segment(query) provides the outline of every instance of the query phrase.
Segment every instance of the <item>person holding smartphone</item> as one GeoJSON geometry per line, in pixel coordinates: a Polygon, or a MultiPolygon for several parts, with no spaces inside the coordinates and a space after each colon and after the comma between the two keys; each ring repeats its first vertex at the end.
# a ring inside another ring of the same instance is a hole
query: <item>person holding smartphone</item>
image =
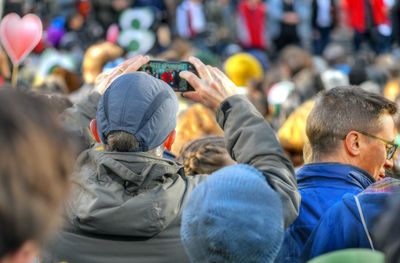
{"type": "MultiPolygon", "coordinates": [[[[145,73],[136,71],[150,61],[147,56],[139,56],[128,60],[100,81],[96,87],[96,91],[84,101],[67,110],[64,115],[70,126],[88,127],[91,120],[97,118],[90,126],[98,144],[82,153],[77,162],[73,181],[75,185],[73,194],[66,213],[66,226],[59,236],[46,251],[44,262],[64,261],[70,262],[190,262],[181,243],[180,229],[181,223],[181,213],[186,204],[190,194],[197,185],[206,179],[206,175],[185,176],[183,166],[177,162],[162,158],[164,149],[170,149],[174,141],[178,104],[176,96],[172,88],[164,82],[145,73]]],[[[272,218],[281,227],[290,225],[298,214],[299,199],[292,165],[283,152],[271,127],[245,97],[235,93],[235,85],[218,69],[205,65],[197,58],[190,58],[189,62],[196,68],[198,75],[188,71],[180,72],[180,77],[188,81],[196,91],[184,92],[183,96],[206,105],[215,112],[218,122],[225,132],[225,140],[228,152],[236,162],[250,165],[259,170],[266,181],[279,196],[283,205],[283,214],[272,218]]]]}

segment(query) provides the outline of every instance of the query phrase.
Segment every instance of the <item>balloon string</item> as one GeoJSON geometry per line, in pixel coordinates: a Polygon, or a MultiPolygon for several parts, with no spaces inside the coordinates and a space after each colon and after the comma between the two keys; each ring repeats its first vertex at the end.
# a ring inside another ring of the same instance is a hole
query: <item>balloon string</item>
{"type": "Polygon", "coordinates": [[[18,64],[13,64],[12,82],[12,86],[15,88],[17,84],[18,72],[19,69],[18,64]]]}

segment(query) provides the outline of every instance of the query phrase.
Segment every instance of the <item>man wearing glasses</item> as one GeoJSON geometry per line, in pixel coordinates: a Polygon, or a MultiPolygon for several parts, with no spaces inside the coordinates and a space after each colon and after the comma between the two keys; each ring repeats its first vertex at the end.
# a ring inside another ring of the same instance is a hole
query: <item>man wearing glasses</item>
{"type": "Polygon", "coordinates": [[[311,163],[307,164],[297,172],[298,188],[302,198],[299,216],[285,233],[285,240],[281,250],[278,262],[297,262],[307,240],[320,218],[329,208],[342,199],[343,195],[348,194],[356,195],[375,182],[385,178],[385,170],[393,168],[393,156],[397,148],[394,140],[396,135],[393,117],[397,110],[396,104],[376,94],[367,92],[355,86],[338,87],[322,93],[317,97],[315,105],[307,120],[306,131],[311,150],[311,163]]]}

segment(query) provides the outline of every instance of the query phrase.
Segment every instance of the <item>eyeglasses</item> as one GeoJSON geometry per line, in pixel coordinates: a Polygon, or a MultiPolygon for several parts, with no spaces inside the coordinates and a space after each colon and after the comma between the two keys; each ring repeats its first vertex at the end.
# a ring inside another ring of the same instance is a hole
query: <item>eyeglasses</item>
{"type": "Polygon", "coordinates": [[[389,160],[393,158],[394,154],[396,151],[399,145],[395,143],[393,142],[395,141],[388,141],[379,137],[375,136],[365,132],[357,131],[358,132],[368,137],[382,141],[385,145],[386,149],[386,159],[389,160]]]}

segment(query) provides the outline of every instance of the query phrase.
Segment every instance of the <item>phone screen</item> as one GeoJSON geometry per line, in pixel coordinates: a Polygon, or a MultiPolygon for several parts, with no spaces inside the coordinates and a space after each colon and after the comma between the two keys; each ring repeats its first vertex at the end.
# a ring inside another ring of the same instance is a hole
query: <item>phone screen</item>
{"type": "Polygon", "coordinates": [[[182,71],[189,71],[193,72],[197,74],[194,66],[190,63],[185,61],[181,62],[172,62],[152,60],[146,64],[141,67],[140,71],[143,71],[157,78],[162,80],[171,86],[175,91],[179,92],[194,91],[194,90],[187,81],[179,77],[179,73],[182,71]]]}

